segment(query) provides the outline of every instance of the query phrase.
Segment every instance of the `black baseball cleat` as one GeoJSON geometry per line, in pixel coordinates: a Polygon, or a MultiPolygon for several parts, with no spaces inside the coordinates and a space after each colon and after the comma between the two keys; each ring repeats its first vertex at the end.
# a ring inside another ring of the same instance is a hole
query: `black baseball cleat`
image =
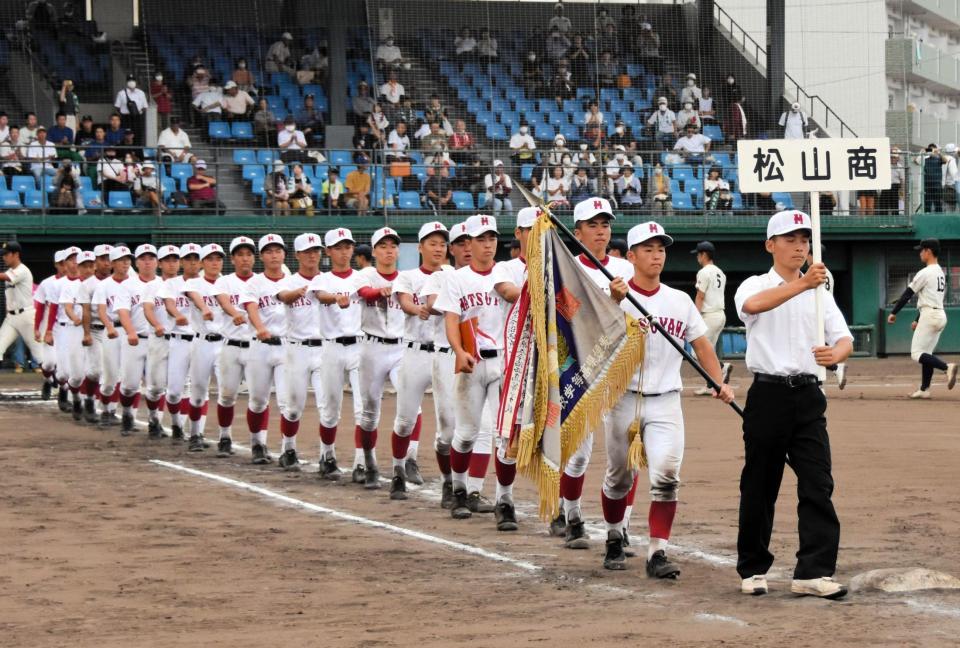
{"type": "Polygon", "coordinates": [[[406,485],[406,476],[404,468],[398,466],[394,468],[394,475],[391,481],[390,492],[389,496],[391,500],[407,500],[406,485]]]}
{"type": "Polygon", "coordinates": [[[115,412],[104,412],[101,413],[99,425],[102,427],[111,427],[116,425],[120,422],[115,412]]]}
{"type": "Polygon", "coordinates": [[[551,521],[549,529],[549,535],[556,537],[565,537],[566,533],[567,523],[564,512],[562,511],[551,521]]]}
{"type": "Polygon", "coordinates": [[[134,418],[132,414],[128,414],[124,413],[121,420],[121,436],[128,436],[133,433],[134,429],[134,418]]]}
{"type": "Polygon", "coordinates": [[[452,500],[450,510],[452,519],[467,519],[471,517],[472,513],[467,504],[467,496],[466,489],[453,489],[452,500]]]}
{"type": "Polygon", "coordinates": [[[266,447],[262,444],[257,443],[252,446],[251,450],[252,460],[251,460],[254,465],[264,465],[269,463],[270,461],[268,457],[266,447]]]}
{"type": "Polygon", "coordinates": [[[646,563],[646,572],[648,577],[664,579],[676,579],[680,574],[680,569],[667,559],[663,550],[658,550],[653,555],[646,563]]]}
{"type": "Polygon", "coordinates": [[[636,557],[636,553],[631,548],[630,537],[627,529],[625,527],[622,532],[623,548],[624,554],[626,558],[631,558],[636,557]]]}
{"type": "Polygon", "coordinates": [[[353,469],[351,475],[351,479],[353,483],[358,484],[363,484],[365,481],[365,465],[356,465],[353,469]]]}
{"type": "Polygon", "coordinates": [[[375,466],[368,466],[365,472],[364,479],[364,488],[368,490],[381,489],[379,469],[375,466]]]}
{"type": "Polygon", "coordinates": [[[148,428],[147,430],[149,439],[160,439],[163,435],[163,430],[159,421],[160,420],[148,419],[148,428]]]}
{"type": "Polygon", "coordinates": [[[181,425],[173,424],[171,430],[171,439],[172,443],[180,443],[186,438],[181,425]]]}
{"type": "Polygon", "coordinates": [[[61,386],[58,391],[58,407],[60,411],[66,413],[71,411],[71,407],[68,398],[68,390],[64,387],[61,386]]]}
{"type": "Polygon", "coordinates": [[[96,412],[94,400],[89,398],[84,400],[84,420],[89,424],[99,424],[99,417],[96,412]]]}
{"type": "Polygon", "coordinates": [[[442,484],[441,498],[440,503],[441,508],[447,510],[451,509],[454,500],[453,495],[453,489],[452,482],[448,481],[444,481],[442,484]]]}
{"type": "Polygon", "coordinates": [[[45,380],[42,384],[41,390],[41,394],[42,400],[48,400],[51,398],[52,390],[52,384],[49,380],[45,380]]]}
{"type": "Polygon", "coordinates": [[[495,506],[495,518],[497,530],[503,532],[510,532],[518,530],[518,526],[514,506],[510,503],[502,501],[495,506]]]}
{"type": "Polygon", "coordinates": [[[609,530],[606,542],[606,550],[603,565],[605,569],[612,570],[625,570],[626,566],[625,561],[626,557],[623,548],[623,538],[621,533],[615,530],[609,530]]]}
{"type": "Polygon", "coordinates": [[[330,456],[319,461],[318,474],[319,478],[332,481],[340,481],[341,473],[335,457],[330,456]]]}
{"type": "Polygon", "coordinates": [[[589,549],[589,539],[586,533],[584,522],[580,519],[570,519],[566,529],[566,534],[564,546],[569,549],[578,550],[589,549]]]}
{"type": "Polygon", "coordinates": [[[405,463],[405,480],[416,485],[422,485],[424,481],[417,462],[415,458],[408,458],[405,463]]]}
{"type": "Polygon", "coordinates": [[[231,456],[234,452],[232,446],[232,439],[228,437],[223,437],[218,442],[216,456],[219,458],[225,458],[231,456]]]}
{"type": "Polygon", "coordinates": [[[202,437],[199,435],[191,435],[189,439],[188,446],[188,452],[202,452],[204,448],[202,437]]]}
{"type": "Polygon", "coordinates": [[[83,403],[78,399],[72,402],[72,415],[74,420],[78,422],[82,421],[83,415],[83,403]]]}
{"type": "Polygon", "coordinates": [[[282,453],[278,461],[279,467],[289,472],[299,472],[301,469],[297,452],[294,448],[289,448],[282,453]]]}
{"type": "Polygon", "coordinates": [[[493,513],[496,507],[486,498],[476,491],[475,492],[469,493],[467,499],[467,505],[472,513],[493,513]]]}

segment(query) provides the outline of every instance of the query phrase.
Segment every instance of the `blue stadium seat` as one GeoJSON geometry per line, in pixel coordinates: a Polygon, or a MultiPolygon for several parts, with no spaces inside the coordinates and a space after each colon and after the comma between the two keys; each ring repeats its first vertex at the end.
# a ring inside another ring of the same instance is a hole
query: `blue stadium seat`
{"type": "Polygon", "coordinates": [[[486,100],[480,99],[474,97],[466,100],[467,109],[471,114],[475,114],[488,109],[488,104],[486,100]]]}
{"type": "Polygon", "coordinates": [[[0,209],[18,209],[22,207],[22,205],[19,192],[14,191],[0,190],[0,209]]]}
{"type": "Polygon", "coordinates": [[[563,101],[563,111],[573,115],[576,120],[579,113],[583,112],[582,102],[578,101],[574,99],[568,99],[563,101]]]}
{"type": "Polygon", "coordinates": [[[353,162],[351,154],[349,151],[341,150],[330,151],[329,162],[331,165],[338,166],[349,165],[353,162]]]}
{"type": "Polygon", "coordinates": [[[507,111],[509,111],[511,106],[509,101],[505,99],[498,98],[494,98],[491,102],[491,111],[495,113],[501,113],[507,111]]]}
{"type": "Polygon", "coordinates": [[[232,138],[239,140],[250,140],[254,139],[253,128],[251,122],[234,122],[232,125],[232,138]]]}
{"type": "Polygon", "coordinates": [[[477,205],[477,210],[483,210],[487,205],[487,196],[486,192],[482,192],[478,194],[477,205]]]}
{"type": "Polygon", "coordinates": [[[559,129],[559,133],[563,135],[568,143],[580,141],[580,131],[579,127],[573,124],[562,124],[559,129]]]}
{"type": "Polygon", "coordinates": [[[208,125],[208,134],[211,139],[221,139],[219,140],[232,139],[230,126],[227,122],[217,121],[211,121],[208,125]]]}
{"type": "Polygon", "coordinates": [[[521,168],[521,180],[525,182],[529,182],[532,178],[532,174],[534,169],[536,165],[532,164],[523,164],[521,168]]]}
{"type": "Polygon", "coordinates": [[[738,192],[732,192],[732,208],[735,210],[742,210],[744,207],[742,198],[742,194],[738,192]]]}
{"type": "Polygon", "coordinates": [[[257,177],[252,180],[251,186],[251,192],[256,196],[265,196],[264,181],[264,177],[257,177]]]}
{"type": "Polygon", "coordinates": [[[694,207],[690,195],[680,192],[672,192],[672,205],[674,209],[688,211],[694,209],[694,207]]]}
{"type": "Polygon", "coordinates": [[[178,190],[177,185],[175,179],[170,177],[166,177],[161,179],[163,195],[168,199],[170,198],[172,194],[178,190]]]}
{"type": "Polygon", "coordinates": [[[454,191],[452,197],[454,203],[458,210],[467,211],[474,210],[474,203],[472,195],[468,192],[462,191],[454,191]]]}
{"type": "Polygon", "coordinates": [[[481,111],[475,114],[475,120],[479,126],[486,126],[496,122],[496,117],[494,113],[490,111],[481,111]]]}
{"type": "Polygon", "coordinates": [[[22,193],[29,191],[35,191],[37,188],[36,182],[34,176],[17,175],[12,177],[11,182],[11,191],[22,193]]]}
{"type": "Polygon", "coordinates": [[[274,151],[270,150],[257,150],[257,162],[264,165],[271,165],[277,157],[274,151]]]}
{"type": "Polygon", "coordinates": [[[519,99],[515,101],[514,107],[516,111],[521,112],[536,112],[536,104],[534,100],[526,99],[519,99]]]}
{"type": "Polygon", "coordinates": [[[422,209],[419,192],[411,191],[404,191],[399,194],[399,208],[406,210],[417,210],[422,209]]]}
{"type": "Polygon", "coordinates": [[[581,101],[586,100],[594,99],[596,96],[596,92],[594,88],[586,87],[578,87],[576,93],[576,98],[581,101]]]}
{"type": "Polygon", "coordinates": [[[710,138],[712,142],[716,143],[724,140],[722,129],[719,125],[711,124],[706,124],[703,128],[703,133],[706,137],[710,138]]]}
{"type": "Polygon", "coordinates": [[[265,171],[263,166],[258,164],[245,164],[242,169],[242,176],[244,180],[251,181],[257,177],[261,178],[265,176],[265,171]]]}
{"type": "Polygon", "coordinates": [[[505,126],[511,126],[515,124],[519,123],[520,119],[519,113],[514,111],[504,111],[499,114],[499,122],[505,126]]]}
{"type": "Polygon", "coordinates": [[[785,209],[789,210],[794,208],[792,200],[792,197],[790,193],[773,193],[771,197],[775,203],[783,203],[785,209]]]}
{"type": "Polygon", "coordinates": [[[504,141],[508,139],[506,129],[503,124],[496,123],[492,124],[488,124],[486,129],[487,137],[490,139],[497,141],[504,141]]]}
{"type": "Polygon", "coordinates": [[[684,166],[679,165],[672,168],[671,175],[674,179],[688,182],[694,180],[698,175],[694,167],[683,165],[684,166]]]}
{"type": "Polygon", "coordinates": [[[234,163],[244,165],[256,163],[256,152],[252,150],[242,149],[236,149],[233,153],[233,159],[234,163]]]}
{"type": "Polygon", "coordinates": [[[548,121],[550,124],[559,128],[563,125],[570,123],[568,117],[567,113],[554,110],[549,112],[548,117],[548,121]]]}
{"type": "Polygon", "coordinates": [[[80,186],[82,192],[91,191],[93,190],[93,182],[91,177],[86,175],[80,175],[80,186]]]}
{"type": "Polygon", "coordinates": [[[112,209],[133,209],[133,203],[131,195],[129,191],[110,191],[108,199],[108,206],[112,209]]]}
{"type": "Polygon", "coordinates": [[[553,140],[556,135],[556,130],[551,124],[538,124],[534,130],[535,139],[542,140],[553,140]]]}
{"type": "Polygon", "coordinates": [[[183,163],[175,163],[171,165],[170,176],[180,181],[185,182],[187,178],[191,177],[193,174],[193,168],[191,164],[183,163]]]}
{"type": "Polygon", "coordinates": [[[92,189],[84,189],[82,192],[85,208],[89,210],[92,209],[100,209],[102,206],[102,197],[99,191],[92,189]]]}

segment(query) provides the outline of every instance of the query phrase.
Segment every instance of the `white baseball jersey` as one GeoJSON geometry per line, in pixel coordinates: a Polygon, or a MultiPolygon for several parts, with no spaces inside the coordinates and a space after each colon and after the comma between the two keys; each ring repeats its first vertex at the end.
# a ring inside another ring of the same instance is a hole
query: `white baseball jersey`
{"type": "MultiPolygon", "coordinates": [[[[387,339],[397,339],[403,336],[406,316],[395,296],[392,294],[388,297],[382,297],[372,304],[362,299],[362,316],[361,321],[363,333],[387,339]]],[[[377,271],[375,267],[371,266],[360,271],[356,274],[357,290],[366,287],[379,288],[390,287],[400,274],[395,271],[392,275],[383,275],[377,271]]]]}
{"type": "Polygon", "coordinates": [[[287,338],[299,341],[321,338],[319,300],[309,288],[318,275],[308,278],[298,272],[282,280],[280,287],[281,291],[294,291],[304,287],[308,289],[306,293],[291,304],[286,304],[287,327],[287,338]]]}
{"type": "Polygon", "coordinates": [[[5,310],[15,312],[21,309],[27,310],[33,307],[33,277],[31,272],[25,264],[22,263],[15,268],[5,270],[8,279],[5,285],[5,310]]]}
{"type": "MultiPolygon", "coordinates": [[[[423,294],[423,288],[430,276],[436,273],[420,268],[402,271],[399,275],[393,285],[393,294],[405,293],[411,295],[414,304],[418,306],[427,304],[427,295],[423,294]]],[[[436,317],[431,317],[425,321],[417,315],[406,315],[403,337],[406,342],[433,343],[435,335],[436,317]]]]}
{"type": "MultiPolygon", "coordinates": [[[[638,301],[663,327],[669,335],[682,345],[703,336],[707,331],[707,327],[691,298],[685,293],[662,284],[653,292],[643,290],[631,281],[627,283],[631,293],[638,301]]],[[[631,380],[630,390],[650,394],[660,394],[680,390],[682,386],[680,374],[682,357],[661,334],[651,327],[646,343],[644,363],[631,380]]],[[[625,298],[621,303],[621,309],[639,320],[643,315],[625,298]]]]}
{"type": "MultiPolygon", "coordinates": [[[[437,301],[439,301],[439,296],[444,294],[447,289],[447,283],[452,274],[456,271],[452,266],[444,265],[441,270],[433,273],[427,278],[421,290],[421,295],[426,299],[433,295],[437,295],[437,301]]],[[[433,326],[433,342],[436,348],[446,348],[450,346],[446,331],[444,315],[430,319],[433,326]]],[[[434,310],[439,310],[434,303],[434,310]]]]}
{"type": "MultiPolygon", "coordinates": [[[[77,303],[80,304],[90,304],[97,287],[102,281],[96,275],[92,275],[80,283],[80,289],[78,290],[77,303]]],[[[93,323],[99,322],[98,321],[95,313],[92,313],[93,323]]]]}
{"type": "Polygon", "coordinates": [[[103,304],[106,306],[107,318],[114,323],[118,322],[117,308],[126,296],[126,291],[123,284],[133,279],[128,278],[118,281],[111,275],[110,277],[101,281],[97,286],[92,299],[91,303],[94,310],[93,317],[95,322],[99,319],[97,314],[99,305],[103,304]]]}
{"type": "Polygon", "coordinates": [[[168,281],[158,277],[158,281],[149,283],[143,295],[143,299],[152,303],[154,311],[154,317],[163,328],[165,332],[169,332],[174,323],[172,318],[166,310],[164,301],[161,295],[164,284],[168,281]]]}
{"type": "MultiPolygon", "coordinates": [[[[79,283],[79,277],[70,278],[65,275],[59,278],[55,284],[56,300],[50,303],[63,304],[61,297],[66,290],[70,289],[71,284],[75,284],[79,283]]],[[[56,324],[67,323],[71,323],[63,308],[58,308],[56,319],[56,324]]]]}
{"type": "MultiPolygon", "coordinates": [[[[634,277],[634,269],[632,264],[624,259],[617,257],[606,255],[601,263],[613,276],[621,278],[625,281],[628,281],[634,277]]],[[[581,254],[577,258],[580,262],[582,267],[594,283],[602,289],[605,294],[610,295],[609,287],[610,281],[599,268],[592,263],[585,255],[581,254]]]]}
{"type": "Polygon", "coordinates": [[[716,265],[711,263],[701,268],[696,275],[696,289],[704,293],[701,313],[723,312],[725,304],[724,297],[726,282],[726,276],[716,265]]]}
{"type": "Polygon", "coordinates": [[[362,313],[363,307],[361,298],[357,295],[357,272],[351,269],[341,273],[332,271],[323,273],[315,277],[309,288],[315,292],[320,291],[340,296],[344,295],[350,297],[350,305],[346,308],[341,308],[336,304],[321,304],[319,311],[320,334],[325,339],[333,339],[341,337],[354,337],[362,335],[362,313]]]}
{"type": "Polygon", "coordinates": [[[54,284],[59,280],[60,276],[55,274],[48,277],[41,281],[34,296],[34,300],[41,304],[58,303],[58,291],[55,291],[54,284]]]}
{"type": "Polygon", "coordinates": [[[168,332],[183,335],[191,335],[196,333],[193,328],[189,318],[191,306],[190,300],[185,295],[186,284],[187,280],[181,275],[162,282],[157,294],[161,301],[168,299],[173,299],[176,310],[189,319],[187,325],[177,325],[171,317],[171,327],[168,332]]]}
{"type": "Polygon", "coordinates": [[[523,258],[520,257],[499,263],[506,275],[510,277],[510,281],[519,288],[522,287],[527,278],[527,266],[526,262],[523,258]]]}
{"type": "MultiPolygon", "coordinates": [[[[239,277],[235,272],[220,277],[214,286],[213,295],[225,294],[233,307],[243,312],[241,298],[247,291],[247,283],[252,279],[254,275],[244,278],[239,277]]],[[[248,320],[239,326],[233,323],[233,319],[224,315],[221,331],[225,338],[236,340],[249,340],[255,335],[248,320]]]]}
{"type": "Polygon", "coordinates": [[[194,302],[190,299],[189,316],[192,328],[201,336],[221,334],[223,321],[225,316],[221,307],[215,296],[215,287],[217,280],[211,281],[203,275],[185,282],[183,292],[185,293],[196,292],[213,314],[213,320],[204,320],[202,311],[196,307],[194,302]]]}
{"type": "Polygon", "coordinates": [[[479,350],[502,350],[505,319],[503,303],[495,288],[496,284],[512,281],[507,272],[497,263],[490,271],[479,272],[468,266],[455,270],[448,279],[445,293],[439,296],[434,306],[437,311],[453,313],[459,316],[461,322],[473,322],[479,350]]]}
{"type": "Polygon", "coordinates": [[[69,322],[63,306],[67,304],[74,306],[74,315],[78,317],[82,314],[77,307],[80,302],[80,295],[83,289],[83,283],[78,279],[71,281],[66,281],[62,286],[59,297],[58,321],[61,321],[59,315],[63,314],[63,322],[69,322]]]}
{"type": "Polygon", "coordinates": [[[917,295],[917,308],[927,308],[942,309],[945,294],[946,280],[943,270],[937,263],[926,266],[917,273],[908,285],[917,295]]]}
{"type": "Polygon", "coordinates": [[[155,292],[162,280],[155,278],[146,282],[138,276],[123,281],[124,294],[119,299],[115,310],[128,310],[133,326],[138,335],[149,335],[152,328],[146,319],[143,309],[145,294],[155,292]]]}
{"type": "Polygon", "coordinates": [[[261,273],[256,273],[247,283],[247,290],[241,297],[240,302],[242,306],[248,303],[257,303],[261,320],[265,328],[275,337],[284,337],[287,331],[286,306],[276,297],[282,288],[283,275],[278,279],[271,279],[261,273]]]}

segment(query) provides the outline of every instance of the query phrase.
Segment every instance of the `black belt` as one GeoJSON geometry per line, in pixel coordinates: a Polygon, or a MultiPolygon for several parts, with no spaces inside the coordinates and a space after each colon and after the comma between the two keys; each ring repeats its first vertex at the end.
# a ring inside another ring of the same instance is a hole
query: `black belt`
{"type": "Polygon", "coordinates": [[[62,322],[60,322],[56,323],[60,326],[65,327],[69,324],[68,323],[62,322]]]}
{"type": "Polygon", "coordinates": [[[356,336],[345,336],[332,339],[333,342],[347,346],[352,345],[357,343],[359,338],[356,336]]]}
{"type": "Polygon", "coordinates": [[[308,339],[306,340],[289,340],[288,342],[292,344],[301,346],[310,347],[321,347],[323,343],[323,339],[308,339]]]}
{"type": "Polygon", "coordinates": [[[435,352],[436,350],[434,343],[425,343],[409,342],[407,345],[408,348],[416,350],[420,350],[430,352],[435,352]]]}
{"type": "Polygon", "coordinates": [[[90,327],[91,330],[99,330],[101,331],[105,329],[105,326],[102,324],[91,324],[90,327]]]}
{"type": "Polygon", "coordinates": [[[376,341],[385,344],[391,345],[395,345],[400,342],[400,338],[384,338],[374,335],[367,334],[367,340],[376,341]]]}
{"type": "Polygon", "coordinates": [[[169,334],[165,334],[164,336],[165,340],[178,339],[185,341],[192,341],[196,336],[192,334],[183,334],[171,333],[169,334]]]}
{"type": "Polygon", "coordinates": [[[791,388],[796,388],[811,385],[822,385],[821,381],[817,376],[810,374],[801,374],[785,376],[757,373],[753,376],[756,382],[782,385],[791,388]]]}
{"type": "Polygon", "coordinates": [[[223,340],[223,336],[219,334],[206,334],[203,339],[210,342],[217,342],[223,340]]]}
{"type": "Polygon", "coordinates": [[[264,344],[274,346],[281,346],[282,342],[281,338],[277,337],[273,337],[263,340],[258,340],[264,344]]]}
{"type": "Polygon", "coordinates": [[[451,351],[451,347],[438,347],[436,350],[437,353],[447,353],[451,351]]]}
{"type": "Polygon", "coordinates": [[[479,354],[482,359],[488,359],[497,358],[499,354],[499,350],[489,350],[485,349],[479,351],[479,354]]]}
{"type": "Polygon", "coordinates": [[[227,346],[232,346],[242,348],[250,348],[250,341],[237,340],[233,339],[229,339],[225,342],[227,346]]]}
{"type": "Polygon", "coordinates": [[[144,339],[144,340],[148,339],[149,336],[145,334],[137,334],[137,337],[140,339],[144,339]]]}
{"type": "Polygon", "coordinates": [[[17,310],[8,310],[7,313],[9,315],[17,315],[22,313],[25,312],[25,308],[21,308],[17,310]]]}

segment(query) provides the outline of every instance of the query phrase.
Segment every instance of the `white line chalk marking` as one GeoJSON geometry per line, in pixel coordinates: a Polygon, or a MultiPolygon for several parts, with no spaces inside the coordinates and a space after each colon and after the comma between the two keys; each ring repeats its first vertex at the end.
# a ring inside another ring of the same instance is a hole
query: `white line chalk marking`
{"type": "Polygon", "coordinates": [[[694,614],[694,619],[701,621],[730,623],[739,627],[746,627],[750,624],[742,620],[735,617],[710,613],[700,612],[694,614]]]}

